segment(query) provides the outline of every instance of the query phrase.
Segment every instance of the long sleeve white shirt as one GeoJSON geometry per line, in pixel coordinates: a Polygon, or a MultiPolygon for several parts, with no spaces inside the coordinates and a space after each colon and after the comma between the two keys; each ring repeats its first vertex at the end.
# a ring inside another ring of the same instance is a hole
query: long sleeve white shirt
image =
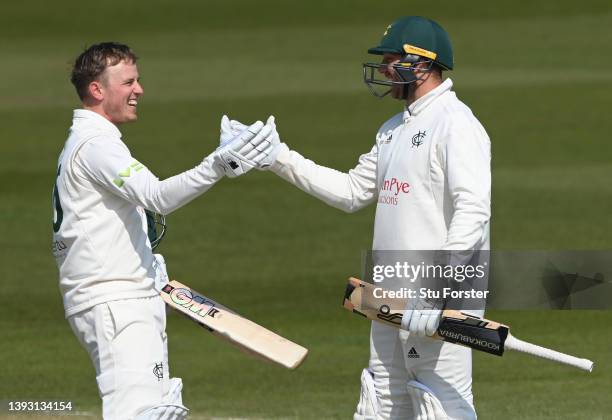
{"type": "Polygon", "coordinates": [[[205,159],[195,168],[161,181],[145,166],[133,157],[125,144],[117,127],[99,114],[86,110],[75,110],[68,138],[58,161],[57,177],[54,192],[54,218],[53,253],[59,268],[60,285],[67,317],[100,303],[118,299],[154,296],[153,280],[155,275],[152,268],[153,257],[147,234],[145,208],[165,215],[189,202],[207,190],[223,176],[223,172],[214,165],[211,157],[205,159]]]}
{"type": "Polygon", "coordinates": [[[396,115],[384,123],[378,131],[375,144],[370,151],[360,157],[357,166],[346,174],[316,164],[294,151],[281,152],[271,170],[304,191],[333,206],[348,212],[356,211],[373,202],[377,202],[373,242],[373,250],[472,250],[489,248],[490,195],[491,187],[490,160],[490,141],[487,133],[468,107],[460,101],[452,90],[452,81],[448,78],[439,86],[413,103],[402,113],[396,115]]]}

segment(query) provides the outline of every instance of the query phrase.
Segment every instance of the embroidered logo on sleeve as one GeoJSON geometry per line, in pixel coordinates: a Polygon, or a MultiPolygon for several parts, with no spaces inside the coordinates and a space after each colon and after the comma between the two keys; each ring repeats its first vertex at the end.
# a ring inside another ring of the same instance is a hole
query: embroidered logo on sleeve
{"type": "Polygon", "coordinates": [[[376,137],[380,145],[389,144],[390,144],[393,138],[393,130],[389,130],[385,132],[379,132],[376,137]]]}
{"type": "Polygon", "coordinates": [[[121,188],[125,183],[124,179],[130,177],[132,172],[137,172],[143,169],[145,167],[141,163],[136,160],[134,160],[132,164],[123,170],[118,173],[118,177],[113,180],[114,184],[121,188]]]}

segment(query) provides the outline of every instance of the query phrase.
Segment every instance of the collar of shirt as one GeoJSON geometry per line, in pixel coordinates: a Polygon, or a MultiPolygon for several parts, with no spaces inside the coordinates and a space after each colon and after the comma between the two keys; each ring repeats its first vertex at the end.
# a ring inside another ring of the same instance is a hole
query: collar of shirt
{"type": "Polygon", "coordinates": [[[117,126],[112,123],[101,115],[95,112],[89,110],[83,109],[75,109],[73,115],[73,121],[75,124],[77,123],[89,125],[94,125],[98,128],[106,132],[111,135],[121,138],[123,136],[117,126]]]}
{"type": "Polygon", "coordinates": [[[444,82],[405,108],[403,116],[404,121],[409,119],[415,117],[421,113],[432,103],[440,96],[451,89],[453,85],[452,79],[447,78],[444,82]]]}

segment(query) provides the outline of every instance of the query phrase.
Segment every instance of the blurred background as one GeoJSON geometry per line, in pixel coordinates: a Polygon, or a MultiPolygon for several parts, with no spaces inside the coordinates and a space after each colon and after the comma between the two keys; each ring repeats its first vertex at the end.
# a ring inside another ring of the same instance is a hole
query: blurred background
{"type": "MultiPolygon", "coordinates": [[[[248,122],[274,115],[283,141],[316,162],[342,170],[352,169],[359,155],[370,149],[379,125],[402,108],[398,101],[374,99],[361,80],[361,63],[370,60],[365,50],[378,43],[386,26],[399,16],[415,14],[434,18],[448,30],[454,46],[456,71],[450,72],[457,94],[475,112],[493,140],[493,203],[492,236],[494,249],[611,249],[612,167],[608,108],[611,92],[612,4],[608,1],[508,1],[434,2],[342,0],[328,1],[233,0],[62,2],[25,0],[4,3],[0,15],[0,220],[2,224],[0,294],[1,363],[0,400],[71,399],[79,412],[100,416],[94,369],[64,319],[56,266],[51,254],[51,194],[57,163],[78,99],[69,81],[70,62],[88,45],[109,39],[129,44],[141,58],[138,63],[145,94],[139,105],[139,122],[121,128],[132,153],[162,179],[192,167],[216,148],[222,114],[248,122]]],[[[374,207],[348,216],[306,195],[270,173],[253,173],[236,180],[226,179],[191,204],[168,216],[168,235],[158,250],[165,255],[170,275],[311,350],[308,360],[295,372],[249,358],[179,316],[169,315],[171,371],[184,380],[184,400],[194,417],[350,419],[358,399],[360,370],[367,365],[369,324],[343,311],[340,305],[346,277],[361,273],[361,253],[371,245],[374,207]]],[[[474,355],[474,392],[477,409],[482,419],[604,419],[612,410],[610,311],[490,311],[487,317],[508,323],[520,338],[595,360],[596,367],[591,375],[520,354],[474,355]]]]}

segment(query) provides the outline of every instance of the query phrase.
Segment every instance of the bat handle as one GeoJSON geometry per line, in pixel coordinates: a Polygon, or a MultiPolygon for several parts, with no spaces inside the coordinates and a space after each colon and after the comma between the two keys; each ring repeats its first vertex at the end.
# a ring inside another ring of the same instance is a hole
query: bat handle
{"type": "Polygon", "coordinates": [[[565,364],[587,371],[591,372],[593,368],[593,362],[587,359],[579,358],[563,353],[543,347],[520,340],[509,334],[504,345],[505,349],[523,352],[539,357],[565,364]]]}

